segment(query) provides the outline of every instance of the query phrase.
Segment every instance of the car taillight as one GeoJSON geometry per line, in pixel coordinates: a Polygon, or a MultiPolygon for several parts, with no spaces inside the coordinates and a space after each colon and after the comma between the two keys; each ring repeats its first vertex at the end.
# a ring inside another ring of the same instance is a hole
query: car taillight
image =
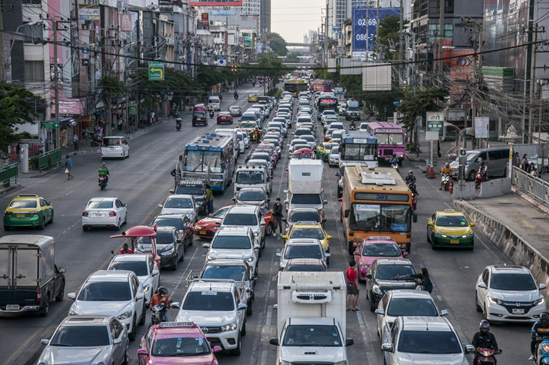
{"type": "Polygon", "coordinates": [[[13,215],[14,213],[9,211],[5,211],[4,214],[7,215],[13,215]]]}
{"type": "Polygon", "coordinates": [[[39,289],[37,289],[36,296],[37,302],[40,302],[41,300],[41,290],[39,289]]]}
{"type": "Polygon", "coordinates": [[[110,213],[109,211],[109,216],[111,217],[115,217],[117,215],[115,211],[111,211],[110,213]]]}
{"type": "Polygon", "coordinates": [[[39,215],[40,212],[38,211],[30,211],[32,212],[28,212],[25,214],[30,215],[39,215]]]}
{"type": "Polygon", "coordinates": [[[86,217],[90,214],[86,211],[84,211],[82,214],[82,216],[86,217]]]}

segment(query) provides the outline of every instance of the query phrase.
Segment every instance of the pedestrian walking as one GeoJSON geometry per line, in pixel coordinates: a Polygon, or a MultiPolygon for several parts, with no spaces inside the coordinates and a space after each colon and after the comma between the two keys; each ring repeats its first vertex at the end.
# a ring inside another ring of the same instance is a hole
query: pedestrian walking
{"type": "Polygon", "coordinates": [[[118,131],[122,131],[123,122],[123,118],[121,117],[120,117],[117,122],[118,131]]]}
{"type": "Polygon", "coordinates": [[[65,172],[67,175],[67,180],[73,179],[74,177],[71,173],[71,172],[73,165],[71,157],[68,155],[66,155],[65,158],[66,158],[65,167],[65,172]]]}
{"type": "Polygon", "coordinates": [[[277,198],[274,205],[273,204],[272,213],[274,220],[274,225],[273,234],[272,232],[273,237],[276,237],[276,232],[277,228],[279,228],[279,232],[282,237],[283,233],[283,228],[282,223],[283,215],[283,211],[280,198],[277,198]]]}
{"type": "Polygon", "coordinates": [[[16,145],[16,153],[18,161],[19,162],[21,162],[21,156],[20,158],[21,152],[21,145],[19,141],[16,145]]]}
{"type": "Polygon", "coordinates": [[[89,137],[89,131],[86,125],[84,128],[83,126],[82,134],[83,140],[86,146],[88,145],[89,137]]]}
{"type": "Polygon", "coordinates": [[[521,161],[520,156],[518,152],[516,152],[513,158],[513,166],[519,167],[521,163],[521,161]]]}
{"type": "Polygon", "coordinates": [[[205,184],[205,200],[207,204],[208,212],[208,214],[212,214],[214,210],[213,202],[214,200],[213,192],[211,187],[209,184],[205,184]]]}
{"type": "Polygon", "coordinates": [[[528,159],[527,154],[524,154],[521,162],[521,168],[525,171],[527,171],[528,167],[528,159]]]}
{"type": "Polygon", "coordinates": [[[79,146],[78,145],[79,139],[77,134],[75,133],[73,137],[73,140],[74,150],[77,151],[79,150],[79,146]]]}
{"type": "Polygon", "coordinates": [[[130,134],[134,134],[134,132],[135,124],[134,126],[135,119],[132,115],[132,117],[130,117],[129,122],[129,126],[130,134]]]}
{"type": "Polygon", "coordinates": [[[347,285],[346,311],[351,311],[350,304],[351,296],[354,296],[353,302],[353,306],[352,311],[358,311],[357,305],[359,297],[358,276],[356,270],[356,263],[353,259],[349,263],[349,268],[345,272],[345,277],[347,285]]]}

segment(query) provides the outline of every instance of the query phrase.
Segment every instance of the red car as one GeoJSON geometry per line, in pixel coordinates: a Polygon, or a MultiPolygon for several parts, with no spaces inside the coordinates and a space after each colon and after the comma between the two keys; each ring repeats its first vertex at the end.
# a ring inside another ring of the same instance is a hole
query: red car
{"type": "Polygon", "coordinates": [[[218,125],[224,123],[234,124],[233,123],[233,118],[230,112],[219,112],[217,118],[217,123],[218,125]]]}
{"type": "Polygon", "coordinates": [[[194,225],[194,236],[203,239],[212,239],[217,231],[224,217],[227,212],[232,206],[226,206],[219,209],[213,213],[199,221],[194,225]]]}
{"type": "Polygon", "coordinates": [[[292,159],[315,159],[315,155],[313,151],[314,150],[303,148],[302,148],[293,153],[291,156],[292,159]]]}

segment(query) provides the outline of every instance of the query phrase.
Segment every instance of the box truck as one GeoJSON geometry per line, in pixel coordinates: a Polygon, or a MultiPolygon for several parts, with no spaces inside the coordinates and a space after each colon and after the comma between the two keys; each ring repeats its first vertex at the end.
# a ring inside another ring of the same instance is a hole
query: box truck
{"type": "Polygon", "coordinates": [[[320,212],[322,217],[324,217],[324,206],[328,202],[322,198],[323,188],[323,182],[322,184],[324,164],[321,160],[314,160],[304,159],[300,160],[290,160],[288,171],[288,190],[285,190],[287,197],[284,203],[288,212],[295,208],[315,208],[320,212]]]}

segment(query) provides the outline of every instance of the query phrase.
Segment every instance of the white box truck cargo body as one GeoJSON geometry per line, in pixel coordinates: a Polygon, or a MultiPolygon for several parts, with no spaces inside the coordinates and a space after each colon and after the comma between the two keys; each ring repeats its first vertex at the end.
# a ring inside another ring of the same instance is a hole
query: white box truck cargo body
{"type": "Polygon", "coordinates": [[[290,160],[288,171],[288,189],[291,194],[320,194],[322,191],[322,184],[324,165],[321,160],[313,160],[303,159],[301,160],[290,160]]]}

